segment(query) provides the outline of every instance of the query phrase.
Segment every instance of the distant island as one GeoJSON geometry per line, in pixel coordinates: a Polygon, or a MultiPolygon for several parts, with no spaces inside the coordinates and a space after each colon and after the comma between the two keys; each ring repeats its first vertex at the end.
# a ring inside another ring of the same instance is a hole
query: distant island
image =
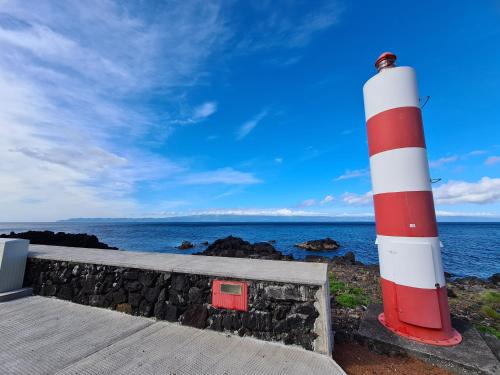
{"type": "MultiPolygon", "coordinates": [[[[154,218],[150,217],[126,218],[72,218],[56,221],[59,222],[119,222],[124,223],[128,222],[175,223],[189,222],[190,223],[200,222],[215,223],[274,223],[278,222],[291,223],[314,223],[321,222],[326,223],[330,222],[335,223],[344,222],[357,223],[370,223],[374,224],[374,217],[367,215],[360,215],[314,216],[297,216],[275,215],[237,215],[227,214],[223,215],[209,214],[201,215],[180,215],[154,218]]],[[[483,217],[461,216],[438,216],[438,222],[500,222],[500,217],[483,217]]]]}

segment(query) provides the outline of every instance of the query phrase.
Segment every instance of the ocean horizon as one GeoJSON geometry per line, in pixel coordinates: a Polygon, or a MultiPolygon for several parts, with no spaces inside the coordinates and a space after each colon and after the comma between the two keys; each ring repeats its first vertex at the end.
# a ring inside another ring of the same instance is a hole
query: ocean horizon
{"type": "MultiPolygon", "coordinates": [[[[273,247],[285,254],[291,254],[297,259],[304,259],[306,255],[321,255],[331,257],[352,251],[358,260],[367,264],[378,264],[378,256],[375,241],[375,224],[371,222],[196,222],[122,221],[101,221],[72,220],[55,222],[21,222],[0,223],[0,233],[17,232],[31,230],[49,230],[59,232],[94,234],[103,242],[111,246],[116,246],[123,250],[134,251],[189,254],[205,250],[204,242],[210,242],[232,235],[251,242],[260,242],[273,241],[273,247]],[[295,243],[329,237],[342,244],[339,250],[327,252],[309,252],[295,247],[295,243]],[[175,248],[183,241],[190,241],[196,246],[192,249],[182,250],[175,248]]],[[[485,278],[500,271],[500,222],[439,222],[439,237],[443,245],[442,251],[444,270],[457,277],[474,276],[485,278]]]]}

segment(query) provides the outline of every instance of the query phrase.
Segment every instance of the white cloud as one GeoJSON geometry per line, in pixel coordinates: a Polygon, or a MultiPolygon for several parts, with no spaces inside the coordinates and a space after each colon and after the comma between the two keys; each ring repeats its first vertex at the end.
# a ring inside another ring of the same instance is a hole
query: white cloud
{"type": "Polygon", "coordinates": [[[340,17],[343,11],[343,7],[337,1],[326,1],[322,4],[316,4],[314,11],[308,11],[293,3],[286,4],[282,8],[278,2],[259,2],[254,4],[255,17],[260,20],[254,27],[249,28],[245,28],[245,34],[243,40],[238,44],[238,49],[244,53],[251,51],[275,48],[293,49],[307,46],[313,39],[317,35],[340,22],[340,17]],[[287,16],[287,14],[293,14],[296,16],[287,16]]]}
{"type": "Polygon", "coordinates": [[[316,205],[316,200],[314,199],[307,199],[303,201],[300,206],[303,207],[308,207],[316,205]]]}
{"type": "MultiPolygon", "coordinates": [[[[145,7],[135,7],[129,3],[96,0],[87,2],[69,1],[62,3],[38,1],[28,5],[15,1],[3,1],[0,22],[0,151],[2,183],[0,187],[1,220],[50,220],[73,216],[125,216],[139,209],[139,205],[132,196],[137,183],[169,178],[184,171],[184,167],[164,157],[148,153],[144,145],[151,141],[160,142],[173,130],[169,124],[174,114],[154,113],[141,104],[142,94],[148,90],[161,91],[167,100],[206,77],[203,65],[206,60],[227,38],[227,31],[217,3],[175,1],[155,7],[155,16],[145,7]]],[[[194,110],[194,118],[200,120],[213,114],[217,108],[215,102],[207,102],[194,110]]]]}
{"type": "Polygon", "coordinates": [[[463,156],[466,156],[464,157],[472,156],[476,156],[485,154],[488,152],[485,150],[474,150],[470,152],[469,152],[463,156]]]}
{"type": "Polygon", "coordinates": [[[482,218],[480,217],[487,218],[496,218],[500,217],[500,213],[484,212],[464,212],[450,211],[436,210],[436,215],[440,217],[475,217],[482,218]]]}
{"type": "Polygon", "coordinates": [[[178,212],[174,211],[166,212],[158,212],[147,217],[174,217],[197,216],[216,216],[220,215],[237,216],[260,216],[283,217],[309,217],[342,218],[368,218],[373,217],[373,213],[369,212],[355,213],[348,213],[344,212],[332,213],[314,211],[304,210],[299,210],[287,208],[231,208],[227,209],[221,208],[214,208],[212,209],[186,211],[178,212]]]}
{"type": "Polygon", "coordinates": [[[493,203],[500,200],[500,178],[495,178],[483,177],[482,179],[476,182],[454,181],[450,181],[434,189],[433,192],[436,203],[441,204],[450,204],[469,203],[480,204],[493,203]]]}
{"type": "Polygon", "coordinates": [[[243,172],[235,170],[232,168],[222,168],[213,171],[209,171],[187,174],[181,178],[179,182],[186,185],[203,185],[216,184],[239,185],[247,185],[260,183],[263,182],[251,173],[243,172]]]}
{"type": "Polygon", "coordinates": [[[95,147],[91,147],[84,149],[75,149],[62,146],[44,149],[32,148],[23,147],[11,149],[10,151],[22,154],[37,161],[59,165],[82,172],[89,173],[93,172],[98,173],[114,168],[120,168],[128,165],[128,159],[109,152],[103,149],[95,147]]]}
{"type": "MultiPolygon", "coordinates": [[[[433,189],[433,193],[434,199],[437,204],[449,204],[470,203],[483,204],[496,202],[500,200],[500,178],[494,178],[484,177],[477,182],[450,181],[438,187],[433,189]]],[[[364,194],[359,194],[347,192],[342,195],[342,201],[347,204],[352,205],[367,205],[372,203],[372,192],[370,191],[364,194]]]]}
{"type": "Polygon", "coordinates": [[[240,140],[246,137],[259,123],[267,114],[267,110],[263,110],[265,111],[262,111],[258,114],[252,119],[248,121],[241,125],[236,134],[237,141],[238,140],[240,140]]]}
{"type": "Polygon", "coordinates": [[[367,192],[367,193],[359,195],[359,194],[347,192],[342,195],[342,201],[347,204],[349,205],[353,205],[358,206],[368,205],[372,203],[373,197],[372,199],[373,194],[371,191],[367,192]]]}
{"type": "Polygon", "coordinates": [[[455,161],[458,160],[458,156],[456,155],[452,155],[454,156],[445,157],[432,161],[429,162],[429,163],[430,168],[437,168],[441,167],[445,164],[447,164],[455,161]]]}
{"type": "Polygon", "coordinates": [[[500,163],[500,156],[490,156],[492,157],[488,157],[485,161],[485,165],[492,166],[490,165],[494,165],[500,163]]]}
{"type": "Polygon", "coordinates": [[[346,170],[344,174],[341,175],[334,179],[334,181],[338,181],[343,180],[357,178],[362,177],[369,176],[369,171],[368,169],[348,170],[350,169],[346,170]]]}
{"type": "Polygon", "coordinates": [[[210,116],[216,112],[217,108],[217,103],[213,102],[206,102],[201,105],[195,108],[193,117],[195,120],[200,119],[204,119],[210,116]]]}
{"type": "Polygon", "coordinates": [[[331,202],[334,201],[334,197],[330,195],[326,195],[319,203],[323,205],[331,202]]]}
{"type": "Polygon", "coordinates": [[[210,102],[206,102],[192,109],[188,117],[174,120],[170,121],[170,123],[175,124],[185,125],[190,124],[194,124],[202,121],[206,119],[212,115],[217,111],[217,103],[212,101],[210,102]]]}
{"type": "Polygon", "coordinates": [[[284,159],[280,157],[279,158],[275,158],[274,161],[276,164],[282,164],[284,159]]]}
{"type": "MultiPolygon", "coordinates": [[[[165,211],[149,213],[144,217],[159,218],[186,217],[189,216],[252,216],[288,217],[324,217],[325,219],[332,218],[360,218],[365,219],[374,217],[373,212],[329,212],[301,210],[286,208],[211,208],[213,209],[181,211],[165,211]]],[[[446,218],[460,217],[481,218],[499,218],[500,214],[489,212],[463,212],[436,210],[437,217],[446,218]]]]}

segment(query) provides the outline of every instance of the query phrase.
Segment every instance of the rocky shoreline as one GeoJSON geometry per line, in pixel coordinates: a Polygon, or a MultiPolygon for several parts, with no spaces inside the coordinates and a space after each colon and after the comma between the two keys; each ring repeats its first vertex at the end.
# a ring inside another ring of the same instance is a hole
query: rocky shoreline
{"type": "MultiPolygon", "coordinates": [[[[379,284],[379,265],[367,265],[356,260],[354,253],[349,252],[343,255],[330,257],[315,255],[307,255],[304,261],[327,263],[329,271],[333,328],[336,342],[358,342],[357,332],[361,319],[369,304],[381,302],[381,292],[379,284]]],[[[475,325],[486,337],[500,339],[500,274],[495,274],[486,279],[471,276],[462,278],[446,273],[450,310],[453,317],[465,320],[475,325]]],[[[237,237],[230,236],[215,241],[211,244],[206,243],[202,244],[209,247],[195,255],[215,256],[272,260],[296,261],[292,255],[285,255],[274,247],[272,241],[252,243],[237,237]]],[[[94,235],[80,234],[28,231],[29,232],[4,234],[0,236],[4,238],[27,238],[34,244],[39,244],[107,249],[117,249],[101,242],[94,235]]],[[[299,246],[311,248],[315,251],[324,244],[328,247],[337,249],[340,245],[333,239],[307,241],[299,246]]],[[[187,249],[195,246],[189,242],[185,241],[178,247],[187,249]]]]}
{"type": "Polygon", "coordinates": [[[249,242],[237,237],[229,236],[225,238],[216,240],[203,251],[194,255],[214,256],[245,258],[254,259],[277,260],[285,260],[290,261],[294,260],[293,255],[285,255],[276,249],[268,242],[261,242],[252,244],[249,242]]]}
{"type": "Polygon", "coordinates": [[[8,234],[0,234],[0,238],[20,238],[29,240],[31,244],[75,247],[103,249],[118,250],[118,248],[109,246],[106,244],[99,241],[97,236],[84,233],[73,234],[73,233],[45,231],[28,231],[24,232],[11,232],[8,234]]]}
{"type": "MultiPolygon", "coordinates": [[[[337,342],[356,342],[360,340],[357,336],[357,332],[361,319],[369,304],[376,303],[381,303],[381,291],[379,282],[380,274],[378,265],[368,265],[356,260],[354,253],[348,251],[345,255],[329,257],[314,255],[307,255],[304,261],[327,263],[329,271],[332,314],[332,324],[337,342]]],[[[471,276],[469,277],[457,278],[446,272],[450,308],[452,316],[472,323],[485,335],[492,337],[500,338],[500,321],[498,311],[500,307],[500,274],[495,274],[486,279],[471,276]]],[[[198,255],[239,257],[257,259],[288,260],[296,260],[290,255],[284,255],[268,242],[251,244],[239,238],[230,236],[224,239],[217,240],[198,255]]],[[[315,240],[308,243],[321,244],[320,240],[315,240]]]]}

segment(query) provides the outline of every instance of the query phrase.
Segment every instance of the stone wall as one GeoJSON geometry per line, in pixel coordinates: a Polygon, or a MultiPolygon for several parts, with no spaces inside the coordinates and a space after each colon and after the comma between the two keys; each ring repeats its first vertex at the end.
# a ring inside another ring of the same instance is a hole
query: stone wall
{"type": "Polygon", "coordinates": [[[206,328],[271,341],[278,341],[291,345],[298,345],[308,350],[315,350],[315,345],[320,345],[316,327],[319,314],[317,310],[320,288],[316,286],[248,280],[248,313],[214,308],[211,304],[211,282],[215,278],[203,275],[161,272],[113,266],[28,258],[25,275],[24,286],[33,288],[35,294],[59,298],[81,304],[113,309],[130,314],[156,318],[202,329],[206,328]]]}

